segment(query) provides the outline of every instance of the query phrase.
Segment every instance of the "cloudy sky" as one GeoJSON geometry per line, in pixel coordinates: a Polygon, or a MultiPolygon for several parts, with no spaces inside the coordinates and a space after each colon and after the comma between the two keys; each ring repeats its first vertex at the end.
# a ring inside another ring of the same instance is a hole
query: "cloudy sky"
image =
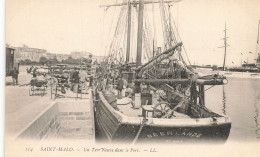
{"type": "MultiPolygon", "coordinates": [[[[88,51],[98,55],[104,55],[105,48],[108,42],[104,39],[104,34],[108,34],[110,24],[103,21],[112,21],[112,12],[104,12],[104,8],[98,7],[103,4],[112,4],[120,1],[112,0],[6,0],[6,42],[13,46],[20,46],[25,44],[31,47],[42,48],[54,53],[69,53],[72,51],[88,51]]],[[[227,50],[227,65],[240,65],[241,61],[246,61],[253,62],[255,58],[258,22],[260,19],[260,0],[184,0],[174,5],[172,9],[174,19],[178,24],[179,32],[190,59],[192,63],[205,64],[213,64],[222,65],[223,61],[224,49],[217,48],[224,45],[222,39],[224,35],[223,31],[226,22],[227,28],[228,43],[230,46],[227,50]]]]}

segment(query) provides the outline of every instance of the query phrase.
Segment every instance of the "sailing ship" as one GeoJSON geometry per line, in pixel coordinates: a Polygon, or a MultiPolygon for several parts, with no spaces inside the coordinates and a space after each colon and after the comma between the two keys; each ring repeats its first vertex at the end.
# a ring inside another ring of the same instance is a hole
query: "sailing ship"
{"type": "MultiPolygon", "coordinates": [[[[260,21],[259,19],[258,25],[258,29],[257,40],[255,54],[256,54],[255,63],[248,63],[248,58],[246,62],[245,60],[243,64],[242,62],[242,58],[241,61],[241,67],[235,67],[229,68],[226,70],[233,72],[248,72],[253,73],[249,75],[254,76],[260,76],[260,60],[259,43],[259,35],[260,25],[260,21]]],[[[250,52],[248,52],[252,54],[254,53],[250,52]]],[[[242,52],[241,55],[243,55],[242,52]]]]}
{"type": "MultiPolygon", "coordinates": [[[[100,75],[98,85],[92,90],[94,109],[96,139],[98,140],[119,143],[142,143],[161,142],[165,143],[188,142],[196,143],[199,142],[217,142],[224,143],[227,139],[229,135],[231,126],[231,121],[227,116],[216,113],[206,107],[205,96],[205,87],[208,85],[224,85],[226,77],[217,75],[199,76],[186,62],[181,52],[185,48],[178,34],[173,28],[174,24],[169,10],[171,5],[175,1],[148,1],[141,0],[137,1],[125,1],[119,4],[105,6],[120,6],[127,10],[126,16],[128,20],[127,27],[128,28],[126,38],[127,40],[125,61],[120,60],[124,57],[119,55],[119,60],[115,56],[115,50],[112,50],[113,54],[110,54],[108,58],[114,58],[107,61],[100,75]],[[155,51],[154,45],[154,40],[152,41],[153,45],[151,56],[145,64],[142,64],[142,50],[147,50],[147,33],[143,31],[147,24],[143,24],[144,18],[144,5],[159,4],[163,20],[164,38],[164,52],[155,51]],[[130,98],[125,98],[128,102],[122,104],[122,99],[117,99],[113,88],[108,87],[104,80],[113,78],[115,73],[122,75],[128,87],[134,91],[127,96],[130,98]],[[138,14],[137,49],[136,62],[130,65],[131,25],[131,10],[134,6],[138,14]],[[111,60],[118,63],[111,62],[111,60]]],[[[119,20],[125,19],[124,14],[120,13],[119,20]]],[[[117,30],[122,29],[117,25],[117,30]]],[[[117,23],[122,25],[122,21],[117,23]]],[[[117,31],[114,35],[118,35],[117,31]]],[[[112,43],[110,47],[114,47],[112,43]]]]}

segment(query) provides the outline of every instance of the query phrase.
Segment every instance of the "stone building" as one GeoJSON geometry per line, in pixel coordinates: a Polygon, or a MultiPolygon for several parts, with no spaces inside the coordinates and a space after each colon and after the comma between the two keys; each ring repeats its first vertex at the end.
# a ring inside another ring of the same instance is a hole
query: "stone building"
{"type": "Polygon", "coordinates": [[[46,57],[48,59],[52,59],[56,58],[56,54],[52,53],[47,53],[43,56],[46,57]]]}
{"type": "Polygon", "coordinates": [[[42,56],[46,56],[46,52],[48,52],[44,49],[32,48],[25,45],[21,46],[23,47],[15,47],[16,51],[15,58],[15,60],[25,60],[27,59],[33,61],[37,61],[37,63],[42,56]]]}
{"type": "Polygon", "coordinates": [[[68,54],[56,54],[56,57],[59,62],[62,62],[60,61],[65,60],[69,58],[71,56],[68,54]]]}
{"type": "Polygon", "coordinates": [[[98,62],[99,63],[103,61],[108,57],[106,56],[97,56],[93,55],[92,58],[92,64],[94,62],[98,62]]]}
{"type": "Polygon", "coordinates": [[[71,52],[71,57],[74,59],[85,58],[89,56],[90,55],[92,55],[92,53],[84,51],[79,51],[81,52],[77,51],[74,51],[76,52],[71,52]]]}

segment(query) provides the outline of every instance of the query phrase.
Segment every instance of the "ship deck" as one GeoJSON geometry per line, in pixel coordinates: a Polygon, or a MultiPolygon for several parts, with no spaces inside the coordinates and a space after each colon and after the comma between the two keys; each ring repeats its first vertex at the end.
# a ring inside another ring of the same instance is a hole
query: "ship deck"
{"type": "MultiPolygon", "coordinates": [[[[131,103],[123,104],[118,103],[117,108],[118,106],[119,111],[123,114],[129,117],[143,117],[143,108],[142,106],[138,108],[134,108],[131,103]]],[[[175,115],[171,118],[179,118],[190,119],[190,117],[189,116],[182,113],[180,113],[176,111],[175,111],[173,115],[175,115]]],[[[152,113],[151,111],[146,113],[148,114],[146,115],[148,118],[152,118],[152,113]]],[[[152,105],[148,105],[151,106],[152,109],[152,105]]]]}

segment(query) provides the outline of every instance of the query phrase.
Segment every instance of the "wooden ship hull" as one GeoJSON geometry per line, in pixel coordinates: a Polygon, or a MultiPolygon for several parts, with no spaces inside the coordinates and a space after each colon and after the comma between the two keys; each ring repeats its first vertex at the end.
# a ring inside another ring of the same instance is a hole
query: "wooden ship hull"
{"type": "MultiPolygon", "coordinates": [[[[97,141],[105,142],[122,143],[149,143],[153,142],[160,143],[204,143],[202,142],[224,143],[227,139],[230,133],[231,123],[228,117],[219,115],[215,113],[209,113],[207,109],[200,108],[200,113],[204,114],[205,117],[212,116],[207,118],[189,118],[185,119],[181,118],[167,119],[154,118],[136,117],[130,117],[125,115],[119,111],[116,111],[108,102],[105,98],[102,92],[97,92],[94,96],[95,100],[94,101],[95,130],[97,141]]],[[[196,112],[191,113],[196,117],[196,112]]]]}

